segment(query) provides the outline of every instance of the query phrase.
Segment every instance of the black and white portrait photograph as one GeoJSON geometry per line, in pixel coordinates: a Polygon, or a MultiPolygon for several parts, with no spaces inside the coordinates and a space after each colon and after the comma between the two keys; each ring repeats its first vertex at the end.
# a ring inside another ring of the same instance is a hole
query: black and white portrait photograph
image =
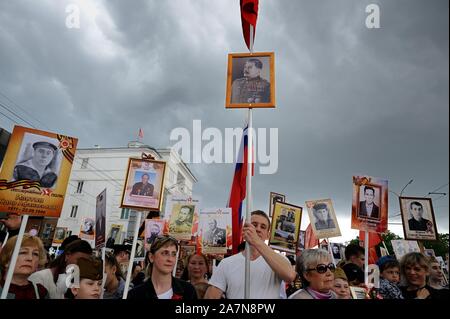
{"type": "Polygon", "coordinates": [[[203,209],[200,211],[199,220],[202,248],[202,252],[211,254],[216,253],[226,253],[227,249],[227,235],[231,229],[231,208],[213,208],[211,209],[203,209]]]}
{"type": "Polygon", "coordinates": [[[342,236],[341,235],[339,227],[335,213],[333,207],[331,199],[322,199],[320,200],[316,200],[306,201],[306,205],[308,210],[308,213],[313,231],[317,238],[326,238],[342,236]]]}
{"type": "Polygon", "coordinates": [[[358,218],[376,219],[380,219],[380,188],[376,186],[372,185],[360,185],[359,200],[358,218]]]}
{"type": "Polygon", "coordinates": [[[399,197],[405,239],[414,240],[437,240],[437,231],[434,213],[431,198],[407,197],[399,197]]]}
{"type": "Polygon", "coordinates": [[[331,243],[331,246],[333,257],[335,260],[339,260],[342,259],[341,252],[341,247],[339,243],[331,243]]]}
{"type": "Polygon", "coordinates": [[[13,181],[25,180],[38,181],[42,187],[51,189],[56,187],[59,174],[62,156],[58,146],[59,144],[59,140],[31,133],[24,133],[23,141],[21,145],[13,173],[13,181]]]}

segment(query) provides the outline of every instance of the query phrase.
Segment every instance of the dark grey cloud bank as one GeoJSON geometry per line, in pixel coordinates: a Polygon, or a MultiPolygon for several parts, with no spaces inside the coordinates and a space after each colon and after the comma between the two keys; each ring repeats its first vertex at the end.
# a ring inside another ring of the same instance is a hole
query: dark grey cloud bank
{"type": "MultiPolygon", "coordinates": [[[[275,51],[277,106],[276,110],[254,110],[254,122],[257,127],[275,127],[279,129],[279,169],[275,175],[257,175],[254,179],[254,207],[267,210],[269,191],[285,193],[289,201],[303,206],[305,200],[332,197],[342,228],[348,228],[351,205],[351,179],[356,173],[388,178],[390,188],[397,192],[413,177],[414,181],[404,194],[421,196],[448,182],[449,103],[448,20],[448,0],[424,1],[281,1],[261,1],[254,51],[275,51]],[[371,3],[379,4],[381,11],[381,29],[367,29],[365,7],[371,3]]],[[[122,146],[136,136],[139,126],[145,130],[145,142],[156,147],[170,146],[169,136],[172,129],[179,126],[191,129],[193,119],[201,119],[203,127],[238,127],[243,125],[246,110],[224,110],[227,53],[246,51],[241,32],[238,1],[222,0],[134,1],[0,1],[0,90],[46,124],[44,128],[80,137],[80,147],[103,146],[122,146]],[[81,29],[65,28],[65,8],[71,2],[81,7],[81,29]]],[[[232,164],[192,164],[191,168],[200,180],[193,191],[202,197],[205,207],[226,204],[234,168],[232,164]]],[[[434,203],[440,232],[448,232],[448,197],[442,197],[434,203]]],[[[400,208],[393,194],[390,198],[390,214],[395,215],[400,208]]],[[[14,125],[0,115],[0,125],[9,129],[14,125]]],[[[392,225],[392,231],[401,234],[400,226],[392,225]]],[[[448,192],[448,185],[439,191],[448,192]]],[[[305,216],[302,229],[308,224],[305,216]]]]}

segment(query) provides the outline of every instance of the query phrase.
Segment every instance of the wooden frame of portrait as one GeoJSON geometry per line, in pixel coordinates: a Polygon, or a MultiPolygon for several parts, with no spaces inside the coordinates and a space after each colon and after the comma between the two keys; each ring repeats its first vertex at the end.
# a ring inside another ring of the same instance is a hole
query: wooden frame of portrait
{"type": "Polygon", "coordinates": [[[160,211],[162,206],[164,193],[164,179],[166,167],[166,163],[167,162],[149,159],[131,158],[129,160],[120,207],[123,208],[129,208],[137,210],[156,211],[160,211]],[[138,184],[135,180],[137,171],[141,176],[147,173],[155,174],[154,182],[150,177],[149,182],[154,187],[152,196],[134,195],[130,195],[134,184],[138,184]],[[136,197],[134,199],[130,196],[136,197]]]}
{"type": "Polygon", "coordinates": [[[274,199],[276,198],[274,197],[281,197],[283,204],[286,200],[286,196],[282,194],[274,192],[270,192],[269,203],[269,217],[272,217],[273,213],[273,208],[275,203],[274,199]]]}
{"type": "Polygon", "coordinates": [[[297,249],[303,208],[302,207],[287,203],[278,202],[275,202],[273,216],[270,230],[269,245],[271,247],[278,250],[287,252],[291,254],[295,254],[297,249]],[[283,214],[283,209],[288,210],[287,215],[283,214]],[[294,214],[288,214],[292,212],[294,214]],[[286,216],[283,219],[282,216],[286,216]]]}
{"type": "Polygon", "coordinates": [[[226,87],[226,108],[275,108],[275,87],[274,52],[256,52],[254,53],[234,53],[228,54],[227,86],[226,87]],[[261,76],[262,80],[268,81],[270,86],[269,91],[270,96],[268,102],[261,102],[257,101],[253,102],[232,102],[232,98],[233,82],[243,77],[242,73],[245,62],[252,58],[261,58],[260,60],[263,65],[263,69],[262,69],[267,76],[261,76]],[[269,67],[261,60],[268,60],[269,67]],[[242,66],[242,70],[237,70],[238,65],[242,66]]]}
{"type": "Polygon", "coordinates": [[[415,197],[399,197],[399,199],[401,214],[405,240],[431,241],[437,241],[438,239],[437,227],[431,198],[415,197]],[[409,224],[410,215],[409,214],[409,207],[412,202],[417,202],[421,204],[423,209],[423,213],[427,213],[428,216],[432,216],[430,221],[425,216],[424,219],[429,221],[427,223],[427,230],[423,231],[413,230],[410,229],[409,224]]]}

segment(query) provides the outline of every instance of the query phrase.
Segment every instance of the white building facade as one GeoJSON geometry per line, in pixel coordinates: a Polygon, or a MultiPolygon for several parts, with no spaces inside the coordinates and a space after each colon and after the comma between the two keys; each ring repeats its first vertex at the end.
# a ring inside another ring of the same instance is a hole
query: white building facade
{"type": "MultiPolygon", "coordinates": [[[[56,227],[66,227],[69,234],[79,235],[82,221],[85,217],[95,218],[96,208],[96,198],[106,187],[106,228],[108,232],[112,223],[122,225],[121,243],[125,238],[131,236],[134,229],[134,220],[136,215],[133,210],[119,208],[123,190],[129,158],[141,158],[142,153],[153,156],[157,160],[166,161],[166,166],[164,186],[163,212],[167,195],[178,194],[192,196],[192,190],[194,183],[198,181],[178,154],[170,149],[156,149],[138,142],[129,142],[128,147],[116,148],[100,148],[78,149],[73,164],[62,212],[56,227]]],[[[94,245],[93,239],[90,244],[94,245]]]]}

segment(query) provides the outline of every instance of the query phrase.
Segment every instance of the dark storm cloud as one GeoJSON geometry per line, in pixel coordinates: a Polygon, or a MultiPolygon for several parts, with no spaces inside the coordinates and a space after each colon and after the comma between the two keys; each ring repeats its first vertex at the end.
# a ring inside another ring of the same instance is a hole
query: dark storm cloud
{"type": "MultiPolygon", "coordinates": [[[[255,45],[255,51],[275,51],[277,110],[254,110],[254,124],[259,127],[277,127],[279,131],[279,169],[275,175],[257,175],[254,179],[254,207],[267,210],[269,191],[285,193],[289,201],[303,206],[305,200],[332,197],[339,218],[347,223],[351,205],[351,179],[353,174],[367,174],[388,179],[390,188],[397,192],[413,177],[414,181],[404,194],[421,196],[448,182],[448,1],[376,1],[381,10],[381,29],[367,29],[365,7],[373,1],[344,0],[340,1],[267,1],[261,2],[255,45]]],[[[80,147],[103,146],[123,146],[136,136],[139,126],[144,129],[144,142],[156,147],[165,147],[171,144],[169,134],[173,128],[181,126],[191,129],[193,119],[202,119],[202,127],[241,127],[247,111],[224,109],[227,53],[246,51],[241,32],[238,1],[117,1],[0,1],[0,90],[47,124],[47,128],[80,137],[80,147]],[[65,28],[65,8],[68,3],[78,3],[81,9],[81,29],[65,28]]],[[[228,199],[234,165],[229,164],[191,164],[199,181],[194,190],[209,207],[224,205],[228,199]]],[[[438,200],[435,206],[441,232],[448,231],[448,196],[438,200]]],[[[394,214],[399,210],[396,196],[390,196],[390,213],[394,214]]],[[[13,126],[1,117],[1,126],[13,126]]]]}

